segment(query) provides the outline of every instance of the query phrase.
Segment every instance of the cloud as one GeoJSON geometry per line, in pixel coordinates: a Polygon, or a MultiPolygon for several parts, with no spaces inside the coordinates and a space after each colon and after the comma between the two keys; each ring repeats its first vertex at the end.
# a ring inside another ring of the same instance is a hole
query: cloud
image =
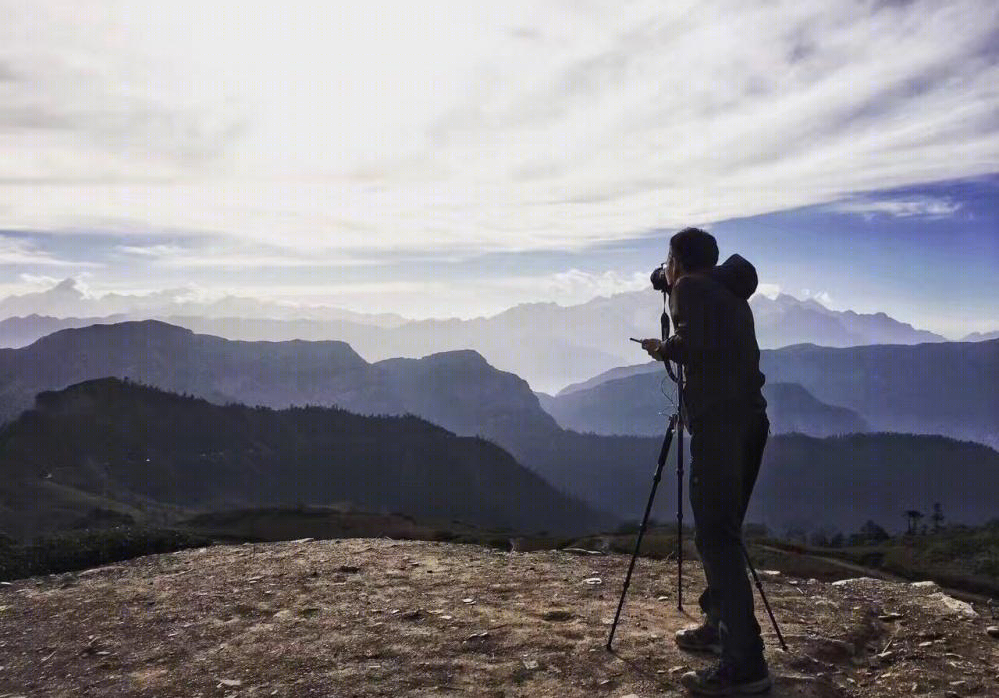
{"type": "Polygon", "coordinates": [[[781,292],[781,287],[779,284],[767,283],[760,283],[755,293],[765,296],[771,299],[775,299],[781,292]]]}
{"type": "Polygon", "coordinates": [[[62,259],[53,256],[49,253],[40,249],[32,242],[25,239],[0,235],[0,266],[34,266],[57,267],[96,267],[102,265],[95,263],[62,259]]]}
{"type": "Polygon", "coordinates": [[[867,216],[879,214],[895,217],[912,217],[945,218],[953,215],[961,209],[961,203],[945,198],[922,196],[907,198],[878,198],[859,197],[832,204],[826,207],[827,210],[844,213],[852,213],[867,216]]]}
{"type": "Polygon", "coordinates": [[[348,259],[335,254],[328,256],[314,254],[304,255],[300,251],[277,248],[234,244],[229,240],[224,240],[219,243],[194,247],[187,247],[171,244],[133,245],[117,245],[114,249],[119,253],[145,261],[151,265],[164,268],[190,269],[195,268],[241,268],[245,269],[266,268],[285,268],[370,266],[381,263],[374,258],[362,259],[348,259]]]}
{"type": "Polygon", "coordinates": [[[0,173],[9,182],[132,180],[171,178],[195,171],[199,166],[214,159],[236,139],[242,126],[234,100],[218,81],[206,85],[190,52],[192,28],[182,26],[192,16],[179,4],[174,12],[164,12],[150,3],[114,3],[85,0],[79,3],[48,1],[29,3],[12,0],[0,0],[0,12],[5,19],[0,31],[4,53],[0,63],[0,150],[16,156],[0,173]]]}
{"type": "MultiPolygon", "coordinates": [[[[686,6],[645,2],[576,4],[424,2],[241,4],[226,1],[0,2],[4,51],[0,88],[0,226],[17,230],[113,230],[136,235],[164,228],[283,249],[288,260],[321,252],[330,260],[384,254],[403,246],[435,253],[579,249],[660,229],[839,201],[855,193],[999,171],[999,124],[995,110],[999,57],[994,45],[999,6],[989,0],[925,0],[907,3],[746,2],[717,0],[686,6]]],[[[896,204],[890,215],[927,215],[896,204]]]]}
{"type": "Polygon", "coordinates": [[[58,278],[49,276],[24,273],[18,275],[18,278],[25,284],[43,289],[48,289],[58,284],[62,280],[58,278]]]}

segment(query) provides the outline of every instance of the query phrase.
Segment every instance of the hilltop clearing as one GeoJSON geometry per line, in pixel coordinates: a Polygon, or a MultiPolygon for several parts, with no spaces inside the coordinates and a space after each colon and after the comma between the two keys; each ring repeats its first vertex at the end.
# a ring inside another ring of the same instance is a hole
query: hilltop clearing
{"type": "MultiPolygon", "coordinates": [[[[22,580],[0,587],[0,694],[59,696],[445,696],[677,696],[679,673],[709,660],[679,652],[671,641],[673,631],[692,621],[676,610],[674,562],[639,559],[613,654],[603,648],[629,557],[560,551],[506,552],[469,545],[354,539],[210,547],[142,558],[85,572],[22,580]]],[[[780,652],[760,607],[771,666],[777,680],[772,695],[788,697],[994,695],[999,689],[999,641],[985,633],[990,620],[931,585],[898,584],[865,579],[829,584],[764,573],[768,593],[792,650],[780,652]]],[[[685,564],[686,600],[691,612],[702,580],[699,564],[685,564]]]]}

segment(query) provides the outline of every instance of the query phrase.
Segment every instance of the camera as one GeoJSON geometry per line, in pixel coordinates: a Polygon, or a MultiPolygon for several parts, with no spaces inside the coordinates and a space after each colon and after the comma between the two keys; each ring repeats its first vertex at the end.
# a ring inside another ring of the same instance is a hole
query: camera
{"type": "Polygon", "coordinates": [[[663,292],[667,294],[671,294],[671,285],[667,282],[666,268],[666,264],[664,263],[654,269],[650,277],[652,286],[655,290],[663,292]]]}

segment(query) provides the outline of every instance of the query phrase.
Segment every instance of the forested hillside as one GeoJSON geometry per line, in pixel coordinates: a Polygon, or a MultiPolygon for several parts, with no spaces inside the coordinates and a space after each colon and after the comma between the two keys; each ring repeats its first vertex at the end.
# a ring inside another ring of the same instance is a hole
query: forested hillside
{"type": "Polygon", "coordinates": [[[98,502],[138,509],[165,505],[203,511],[264,504],[319,504],[349,501],[369,511],[400,512],[428,519],[449,520],[527,531],[577,531],[608,524],[611,520],[564,496],[493,443],[480,438],[460,437],[416,417],[368,417],[333,408],[299,407],[279,411],[233,404],[225,406],[115,379],[101,379],[38,395],[36,406],[0,430],[0,464],[3,504],[0,526],[20,534],[68,525],[98,502]]]}

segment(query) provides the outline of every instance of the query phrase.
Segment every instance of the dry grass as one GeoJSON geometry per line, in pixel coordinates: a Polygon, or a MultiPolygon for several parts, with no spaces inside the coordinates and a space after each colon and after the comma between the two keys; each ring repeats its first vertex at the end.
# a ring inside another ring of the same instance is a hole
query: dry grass
{"type": "MultiPolygon", "coordinates": [[[[506,552],[470,545],[354,539],[213,547],[142,558],[90,572],[24,580],[0,587],[0,694],[32,696],[155,696],[159,698],[210,696],[622,696],[633,693],[641,697],[678,695],[678,673],[708,661],[679,652],[671,641],[673,631],[695,620],[676,611],[674,562],[639,559],[613,655],[604,648],[628,561],[628,555],[578,555],[560,551],[506,552]]],[[[811,697],[912,695],[912,683],[943,688],[952,680],[974,680],[985,693],[999,690],[993,677],[999,644],[985,635],[977,620],[948,625],[946,642],[926,651],[914,644],[920,630],[942,625],[915,606],[906,607],[906,627],[894,644],[913,649],[899,660],[892,681],[878,681],[881,664],[871,665],[872,650],[880,650],[895,626],[871,620],[884,604],[902,602],[779,577],[766,583],[784,632],[794,639],[790,655],[777,651],[761,608],[772,671],[779,677],[773,695],[811,697]],[[919,660],[921,651],[942,659],[952,646],[966,658],[967,667],[950,669],[936,661],[929,676],[919,660]],[[821,648],[851,642],[846,655],[824,656],[821,648]]],[[[691,610],[703,580],[697,564],[685,565],[686,599],[691,610]]]]}

